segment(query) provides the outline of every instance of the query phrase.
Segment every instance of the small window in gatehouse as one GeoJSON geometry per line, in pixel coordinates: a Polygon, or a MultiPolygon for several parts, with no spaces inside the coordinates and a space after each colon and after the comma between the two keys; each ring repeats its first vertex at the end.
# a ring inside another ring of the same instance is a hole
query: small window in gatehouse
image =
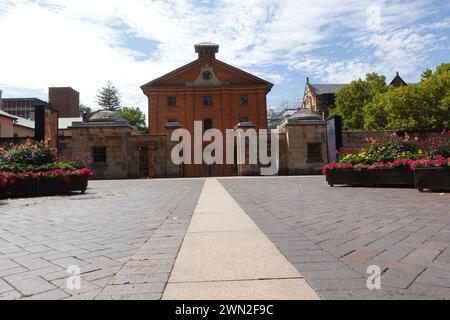
{"type": "Polygon", "coordinates": [[[93,150],[93,162],[96,163],[106,163],[107,159],[106,147],[94,147],[93,150]]]}
{"type": "Polygon", "coordinates": [[[308,143],[307,146],[307,157],[308,157],[307,161],[310,162],[323,162],[322,155],[322,147],[321,143],[308,143]]]}

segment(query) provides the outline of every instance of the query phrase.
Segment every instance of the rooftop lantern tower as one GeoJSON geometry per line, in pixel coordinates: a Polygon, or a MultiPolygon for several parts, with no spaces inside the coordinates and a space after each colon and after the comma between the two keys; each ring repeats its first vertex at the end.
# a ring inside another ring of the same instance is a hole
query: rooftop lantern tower
{"type": "Polygon", "coordinates": [[[210,57],[214,59],[215,59],[215,54],[219,52],[219,45],[214,43],[208,42],[203,42],[198,44],[197,44],[193,47],[195,47],[195,52],[198,53],[198,59],[200,59],[204,57],[210,57]]]}

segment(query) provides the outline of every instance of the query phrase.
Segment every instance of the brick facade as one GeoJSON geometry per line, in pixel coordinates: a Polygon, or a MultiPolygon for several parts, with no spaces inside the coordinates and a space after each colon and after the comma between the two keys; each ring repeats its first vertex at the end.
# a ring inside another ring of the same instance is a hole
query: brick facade
{"type": "Polygon", "coordinates": [[[50,87],[48,95],[49,101],[50,106],[57,111],[60,118],[67,118],[78,117],[80,116],[79,107],[79,93],[75,90],[69,87],[50,87]]]}
{"type": "MultiPolygon", "coordinates": [[[[256,130],[267,128],[266,96],[271,89],[273,85],[266,81],[234,67],[215,59],[214,50],[199,52],[199,59],[145,85],[141,87],[144,93],[148,97],[149,121],[149,134],[162,134],[166,132],[165,125],[169,122],[177,122],[184,128],[190,131],[193,137],[194,127],[194,121],[210,121],[213,128],[218,129],[224,133],[226,129],[233,129],[239,122],[252,122],[256,130]]],[[[196,177],[208,175],[219,176],[234,175],[235,166],[223,165],[213,165],[210,171],[205,165],[184,165],[184,176],[191,177],[196,177]]]]}

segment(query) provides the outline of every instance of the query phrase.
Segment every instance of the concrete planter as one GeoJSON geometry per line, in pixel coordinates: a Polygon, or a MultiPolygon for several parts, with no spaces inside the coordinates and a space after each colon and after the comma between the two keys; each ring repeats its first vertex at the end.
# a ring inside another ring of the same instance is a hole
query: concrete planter
{"type": "Polygon", "coordinates": [[[414,173],[409,167],[398,167],[396,168],[391,168],[375,169],[370,172],[372,172],[374,185],[382,187],[382,186],[393,187],[406,187],[415,188],[414,173]]]}
{"type": "Polygon", "coordinates": [[[350,169],[330,170],[327,174],[326,179],[330,186],[339,185],[359,186],[370,187],[408,187],[415,188],[414,177],[414,172],[407,167],[399,167],[397,168],[389,168],[366,170],[365,169],[359,170],[350,169]]]}
{"type": "Polygon", "coordinates": [[[373,176],[369,170],[364,170],[342,169],[336,170],[331,170],[327,173],[326,178],[327,181],[330,186],[339,185],[359,186],[364,187],[369,187],[373,186],[373,176]]]}
{"type": "Polygon", "coordinates": [[[450,191],[450,167],[443,167],[439,168],[416,168],[414,172],[415,180],[415,185],[418,190],[422,192],[425,189],[435,190],[442,191],[450,191]]]}
{"type": "Polygon", "coordinates": [[[32,179],[28,179],[24,181],[19,180],[12,184],[0,189],[0,198],[9,197],[45,196],[65,194],[75,191],[79,191],[83,193],[87,190],[88,180],[86,177],[76,176],[69,176],[68,181],[64,181],[61,177],[52,178],[32,179]]]}

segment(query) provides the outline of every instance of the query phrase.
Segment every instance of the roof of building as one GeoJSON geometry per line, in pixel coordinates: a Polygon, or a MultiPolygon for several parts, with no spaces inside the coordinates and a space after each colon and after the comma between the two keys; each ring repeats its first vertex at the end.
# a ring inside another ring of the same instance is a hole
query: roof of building
{"type": "Polygon", "coordinates": [[[194,45],[199,47],[202,46],[219,46],[218,44],[211,42],[201,42],[197,44],[194,45]]]}
{"type": "Polygon", "coordinates": [[[85,122],[81,120],[77,121],[73,121],[68,128],[91,127],[132,127],[128,121],[119,116],[117,112],[113,111],[105,110],[100,110],[93,113],[89,119],[85,122]]]}
{"type": "Polygon", "coordinates": [[[290,120],[322,120],[322,119],[321,115],[315,112],[305,108],[302,108],[300,109],[289,117],[290,120]]]}
{"type": "Polygon", "coordinates": [[[0,110],[0,116],[8,117],[14,119],[18,118],[17,117],[10,114],[2,110],[0,110]]]}
{"type": "Polygon", "coordinates": [[[400,77],[399,72],[397,72],[395,77],[394,78],[391,82],[390,85],[397,87],[402,86],[407,86],[408,84],[400,77]]]}
{"type": "Polygon", "coordinates": [[[77,93],[79,93],[78,91],[69,86],[70,87],[49,87],[49,91],[51,89],[62,90],[64,89],[65,90],[69,89],[77,93]]]}
{"type": "Polygon", "coordinates": [[[160,81],[173,77],[178,74],[198,64],[202,64],[209,61],[213,63],[217,63],[219,65],[223,67],[255,81],[271,88],[274,87],[272,83],[268,81],[258,77],[250,73],[236,67],[230,65],[218,59],[206,56],[206,57],[201,58],[193,61],[166,74],[145,84],[140,87],[145,93],[145,88],[157,86],[160,81]]]}
{"type": "Polygon", "coordinates": [[[66,129],[71,126],[73,122],[79,122],[83,120],[82,117],[74,117],[72,118],[59,118],[58,121],[58,128],[62,130],[66,129]]]}
{"type": "MultiPolygon", "coordinates": [[[[334,94],[336,94],[338,90],[348,85],[349,84],[315,84],[309,83],[309,78],[307,78],[307,82],[315,95],[334,94]]],[[[408,85],[400,76],[398,71],[396,75],[389,85],[391,85],[395,86],[408,85]]]]}
{"type": "Polygon", "coordinates": [[[35,128],[35,121],[20,117],[16,117],[15,123],[13,124],[28,128],[33,129],[35,128]]]}
{"type": "Polygon", "coordinates": [[[107,122],[122,121],[125,120],[121,117],[120,117],[118,113],[114,111],[105,110],[101,110],[93,113],[89,118],[88,122],[107,122]]]}
{"type": "Polygon", "coordinates": [[[318,95],[327,94],[334,94],[340,89],[348,85],[349,84],[310,84],[310,86],[314,94],[318,95]]]}
{"type": "Polygon", "coordinates": [[[38,98],[30,97],[26,98],[3,98],[1,99],[5,102],[14,101],[19,101],[32,100],[38,103],[43,104],[48,104],[48,103],[38,98]]]}
{"type": "Polygon", "coordinates": [[[298,110],[297,108],[287,108],[282,110],[278,110],[270,109],[272,110],[268,115],[268,119],[270,127],[274,128],[278,126],[281,122],[285,121],[288,118],[298,110]]]}

